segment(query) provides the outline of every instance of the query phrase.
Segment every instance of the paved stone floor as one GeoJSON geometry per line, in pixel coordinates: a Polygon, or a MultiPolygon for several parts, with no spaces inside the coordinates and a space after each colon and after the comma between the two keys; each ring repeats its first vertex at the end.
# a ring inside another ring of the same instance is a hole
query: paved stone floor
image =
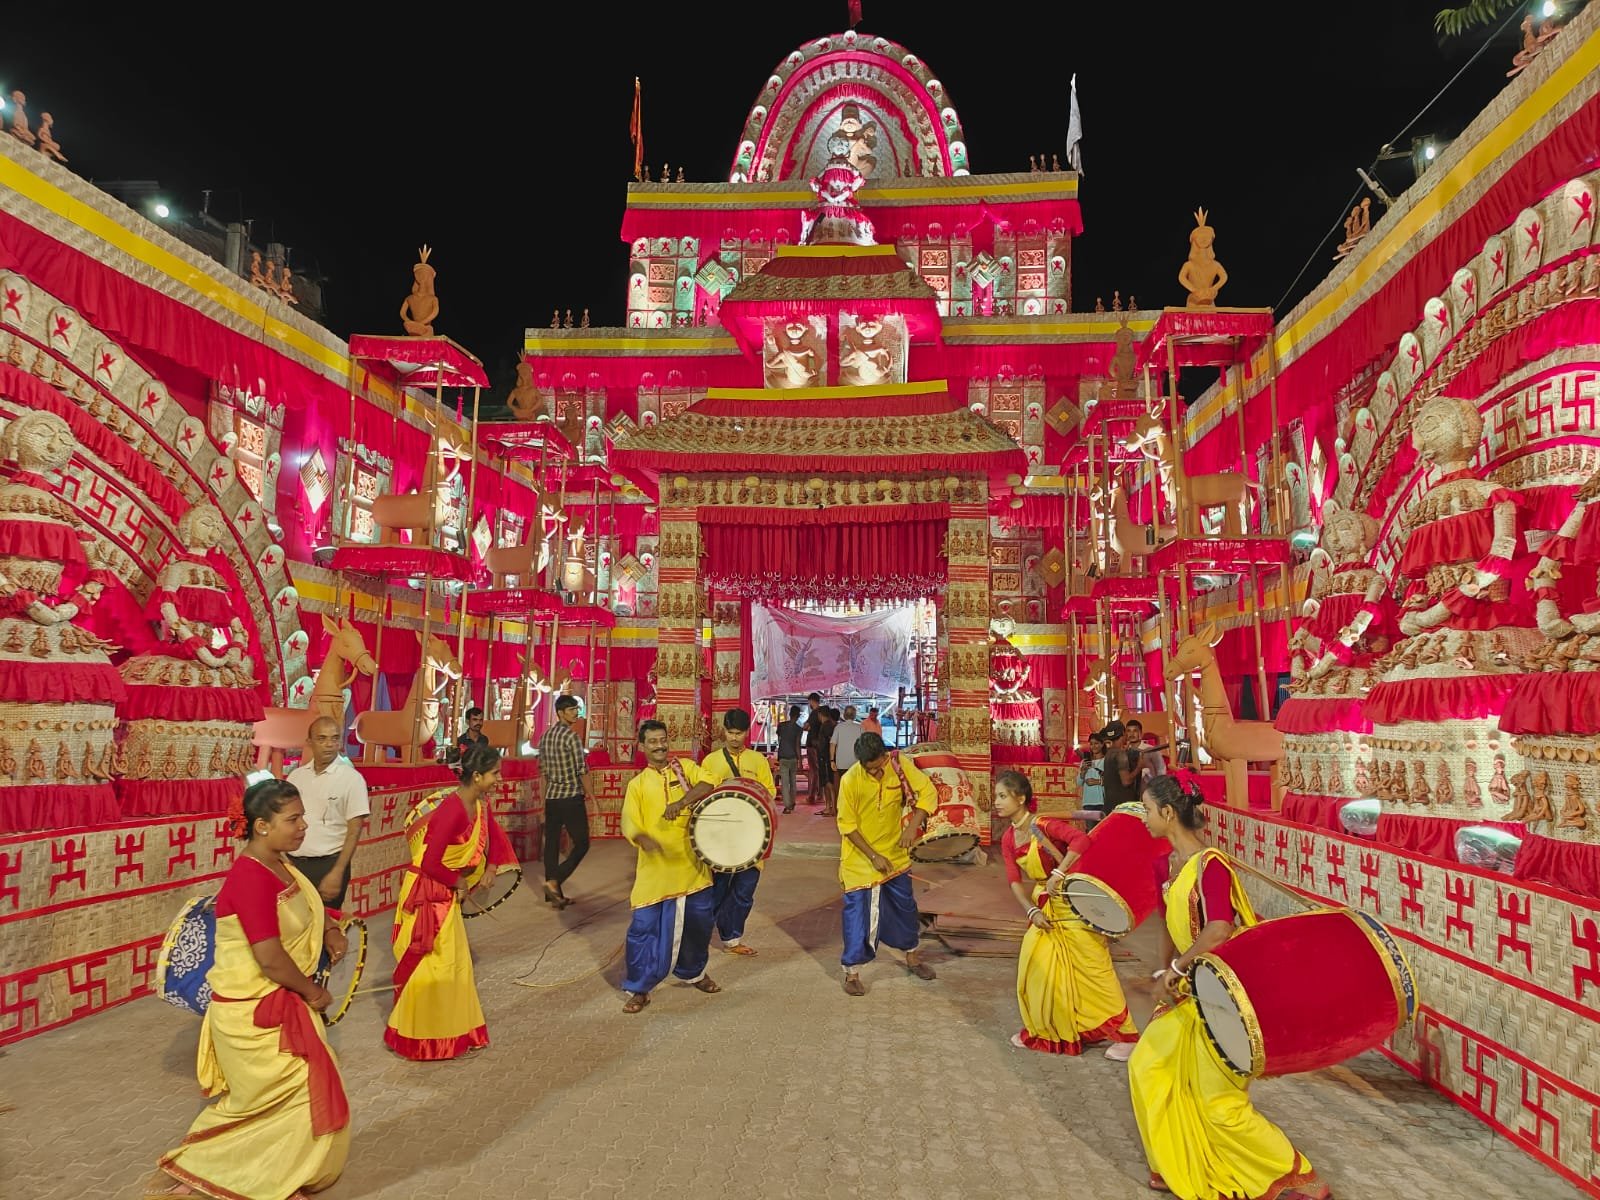
{"type": "MultiPolygon", "coordinates": [[[[380,1044],[388,993],[365,995],[333,1033],[353,1105],[354,1140],[348,1169],[327,1200],[516,1197],[562,1200],[658,1196],[916,1200],[1010,1196],[1129,1200],[1150,1195],[1122,1067],[1095,1055],[1072,1061],[1009,1047],[1017,1023],[1012,957],[955,957],[930,944],[939,980],[919,982],[887,960],[866,969],[867,997],[850,1000],[838,988],[838,895],[831,861],[800,843],[770,863],[748,939],[761,955],[741,960],[713,951],[712,974],[727,989],[715,997],[669,985],[640,1016],[622,1015],[617,987],[631,860],[620,843],[600,843],[568,888],[580,901],[559,916],[542,903],[532,881],[496,913],[468,924],[493,1046],[460,1062],[416,1066],[393,1057],[380,1044]]],[[[151,998],[9,1048],[0,1064],[0,1136],[0,1194],[22,1200],[138,1196],[158,1155],[179,1140],[201,1104],[192,1068],[199,1021],[151,998]]],[[[1574,1197],[1574,1189],[1374,1053],[1328,1072],[1256,1085],[1255,1100],[1319,1166],[1341,1200],[1574,1197]]],[[[391,970],[386,920],[377,923],[364,983],[382,984],[391,970]]],[[[1148,961],[1120,963],[1138,1019],[1148,1016],[1148,961]]]]}

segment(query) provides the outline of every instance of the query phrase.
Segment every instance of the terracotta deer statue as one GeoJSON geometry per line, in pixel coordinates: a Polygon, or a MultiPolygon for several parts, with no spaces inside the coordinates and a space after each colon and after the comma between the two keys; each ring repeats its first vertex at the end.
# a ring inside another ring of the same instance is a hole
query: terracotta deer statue
{"type": "Polygon", "coordinates": [[[437,436],[428,456],[421,484],[416,492],[378,497],[372,502],[373,521],[381,528],[381,544],[397,544],[401,530],[410,530],[414,538],[425,541],[441,520],[447,499],[445,487],[451,476],[450,460],[467,458],[467,451],[453,445],[450,436],[441,432],[437,436]]]}
{"type": "Polygon", "coordinates": [[[1283,792],[1279,769],[1284,756],[1283,736],[1270,722],[1235,720],[1213,649],[1223,636],[1214,622],[1208,622],[1198,631],[1182,640],[1167,665],[1165,675],[1169,683],[1198,670],[1201,674],[1200,693],[1201,708],[1200,743],[1211,757],[1223,763],[1229,807],[1249,809],[1247,768],[1250,762],[1270,762],[1272,809],[1281,809],[1283,792]]]}
{"type": "MultiPolygon", "coordinates": [[[[1199,529],[1199,515],[1206,510],[1224,506],[1223,534],[1229,537],[1243,536],[1248,526],[1248,492],[1260,486],[1242,473],[1219,473],[1215,474],[1185,475],[1183,481],[1184,511],[1178,514],[1179,526],[1189,533],[1197,533],[1199,529]]],[[[1169,441],[1163,440],[1160,444],[1164,489],[1171,495],[1171,476],[1175,466],[1175,454],[1169,441]]]]}
{"type": "Polygon", "coordinates": [[[552,685],[529,657],[524,660],[524,669],[514,693],[511,716],[484,721],[481,732],[489,739],[489,744],[511,758],[517,756],[523,743],[531,738],[533,718],[544,698],[560,688],[561,684],[552,685]]]}
{"type": "Polygon", "coordinates": [[[1111,520],[1111,548],[1122,558],[1147,557],[1177,534],[1173,526],[1155,525],[1153,541],[1150,527],[1132,519],[1129,513],[1126,496],[1120,485],[1113,484],[1110,491],[1109,506],[1103,489],[1097,487],[1091,494],[1099,517],[1111,520]]]}
{"type": "Polygon", "coordinates": [[[1146,458],[1158,461],[1164,458],[1167,429],[1162,419],[1164,405],[1160,397],[1153,397],[1146,401],[1146,413],[1134,422],[1132,429],[1123,439],[1124,445],[1130,450],[1140,453],[1146,458]]]}
{"type": "Polygon", "coordinates": [[[380,761],[378,747],[394,747],[401,751],[402,761],[415,762],[421,747],[433,737],[437,729],[442,696],[441,677],[446,684],[462,675],[462,666],[448,642],[431,634],[424,645],[419,666],[405,703],[400,709],[385,711],[370,710],[357,714],[354,729],[356,739],[366,747],[364,762],[373,763],[380,761]]]}
{"type": "Polygon", "coordinates": [[[330,639],[322,667],[318,671],[307,708],[267,708],[263,719],[254,726],[253,742],[257,749],[257,766],[269,765],[274,774],[281,777],[284,751],[303,748],[310,723],[318,716],[327,716],[343,724],[345,705],[344,693],[359,673],[372,677],[379,666],[368,650],[359,629],[347,618],[336,622],[324,613],[321,622],[330,639]]]}

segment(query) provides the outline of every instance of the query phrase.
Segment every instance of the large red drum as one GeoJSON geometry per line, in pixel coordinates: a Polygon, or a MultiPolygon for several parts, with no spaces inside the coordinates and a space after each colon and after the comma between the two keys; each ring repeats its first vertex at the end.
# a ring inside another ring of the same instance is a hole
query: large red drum
{"type": "Polygon", "coordinates": [[[1162,904],[1155,865],[1171,852],[1166,840],[1152,837],[1144,822],[1142,805],[1127,804],[1118,806],[1087,834],[1092,845],[1082,854],[1063,883],[1062,898],[1071,910],[1094,930],[1110,938],[1123,938],[1162,904]]]}
{"type": "Polygon", "coordinates": [[[1418,1002],[1414,976],[1398,944],[1383,924],[1368,914],[1347,908],[1328,908],[1272,919],[1238,932],[1217,950],[1197,957],[1192,964],[1192,991],[1207,1036],[1223,1061],[1242,1077],[1283,1076],[1326,1068],[1377,1046],[1414,1018],[1418,1002]],[[1310,984],[1294,964],[1315,963],[1333,985],[1310,984]]]}

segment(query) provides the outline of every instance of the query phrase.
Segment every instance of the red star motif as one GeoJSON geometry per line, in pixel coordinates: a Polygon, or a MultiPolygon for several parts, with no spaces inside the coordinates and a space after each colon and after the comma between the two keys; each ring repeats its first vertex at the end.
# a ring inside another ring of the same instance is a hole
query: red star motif
{"type": "Polygon", "coordinates": [[[186,450],[190,448],[195,436],[195,430],[191,427],[183,430],[179,436],[179,440],[183,445],[186,450]]]}
{"type": "Polygon", "coordinates": [[[1522,230],[1529,237],[1529,245],[1524,257],[1531,257],[1540,247],[1541,226],[1537,220],[1522,230]]]}
{"type": "Polygon", "coordinates": [[[158,406],[161,399],[158,393],[152,390],[146,393],[148,394],[141,406],[142,409],[147,411],[152,410],[158,406]]]}
{"type": "Polygon", "coordinates": [[[220,485],[227,477],[227,471],[218,464],[211,474],[211,478],[214,484],[220,485]]]}
{"type": "Polygon", "coordinates": [[[1572,227],[1573,232],[1586,223],[1593,224],[1593,214],[1592,210],[1593,196],[1589,193],[1585,192],[1571,198],[1579,209],[1579,213],[1572,227]]]}
{"type": "Polygon", "coordinates": [[[116,361],[115,356],[105,350],[101,355],[99,363],[96,369],[96,373],[104,373],[109,379],[111,372],[111,368],[115,365],[116,361]]]}
{"type": "Polygon", "coordinates": [[[9,311],[15,313],[20,320],[20,305],[21,293],[13,288],[7,288],[5,294],[5,302],[0,311],[9,311]]]}
{"type": "Polygon", "coordinates": [[[1497,248],[1491,258],[1494,269],[1492,277],[1492,282],[1496,281],[1503,277],[1505,269],[1504,264],[1504,253],[1503,249],[1497,248]]]}
{"type": "Polygon", "coordinates": [[[64,343],[68,341],[68,334],[73,324],[67,318],[58,315],[55,319],[55,327],[51,334],[51,339],[59,337],[64,343]]]}

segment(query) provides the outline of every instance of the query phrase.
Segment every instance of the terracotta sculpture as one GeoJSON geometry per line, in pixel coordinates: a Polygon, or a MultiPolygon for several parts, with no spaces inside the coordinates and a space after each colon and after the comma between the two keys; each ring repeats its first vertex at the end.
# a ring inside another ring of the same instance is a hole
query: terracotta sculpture
{"type": "Polygon", "coordinates": [[[510,757],[519,757],[522,745],[531,740],[534,718],[543,700],[552,693],[553,688],[529,656],[525,658],[523,672],[514,691],[511,717],[485,720],[482,727],[482,734],[489,739],[489,744],[510,757]]]}
{"type": "Polygon", "coordinates": [[[1221,762],[1226,776],[1228,805],[1243,810],[1248,808],[1248,763],[1265,762],[1271,765],[1272,807],[1278,810],[1282,805],[1280,766],[1284,753],[1282,734],[1270,723],[1262,721],[1239,721],[1234,716],[1213,649],[1222,638],[1222,631],[1211,621],[1194,634],[1183,638],[1166,666],[1165,677],[1169,683],[1198,670],[1202,676],[1199,691],[1202,718],[1201,743],[1210,757],[1221,762]]]}
{"type": "Polygon", "coordinates": [[[448,642],[431,634],[423,644],[420,631],[417,636],[422,648],[421,660],[402,708],[386,711],[371,710],[357,714],[354,729],[355,736],[366,748],[364,762],[373,763],[380,761],[379,747],[390,747],[399,750],[401,762],[417,762],[422,748],[434,735],[437,729],[443,687],[461,675],[462,668],[448,642]]]}
{"type": "Polygon", "coordinates": [[[850,160],[851,143],[848,138],[836,134],[827,142],[830,158],[822,173],[809,182],[817,198],[817,206],[813,211],[802,215],[802,244],[846,244],[873,245],[875,241],[873,224],[856,200],[856,194],[865,184],[865,176],[850,160]]]}
{"type": "MultiPolygon", "coordinates": [[[[1109,374],[1112,398],[1130,398],[1136,394],[1136,355],[1134,347],[1134,336],[1125,317],[1114,336],[1115,350],[1109,364],[1109,374]]],[[[1121,311],[1120,298],[1114,298],[1114,310],[1121,311]]]]}
{"type": "Polygon", "coordinates": [[[177,522],[178,544],[167,554],[145,612],[155,631],[154,643],[119,669],[129,694],[122,713],[128,719],[123,755],[152,764],[145,772],[130,770],[117,785],[125,813],[135,815],[226,810],[243,795],[242,774],[254,760],[254,725],[266,715],[257,688],[253,625],[237,576],[219,547],[228,534],[223,516],[213,505],[192,506],[177,522]],[[192,746],[208,761],[214,758],[225,764],[221,771],[198,780],[182,763],[192,746]]]}
{"type": "Polygon", "coordinates": [[[1478,769],[1476,760],[1468,758],[1463,765],[1463,799],[1469,807],[1482,807],[1483,802],[1478,777],[1478,769]]]}
{"type": "Polygon", "coordinates": [[[882,320],[875,317],[860,317],[854,327],[840,328],[839,384],[843,386],[869,386],[895,381],[900,360],[898,340],[892,331],[887,332],[882,320]]]}
{"type": "Polygon", "coordinates": [[[863,118],[858,105],[854,103],[846,103],[841,107],[837,136],[844,138],[848,146],[845,157],[865,177],[870,177],[874,173],[877,163],[875,152],[878,139],[878,130],[876,124],[863,118]]]}
{"type": "Polygon", "coordinates": [[[37,148],[51,158],[63,164],[68,162],[58,142],[53,138],[53,115],[49,112],[42,112],[40,126],[36,133],[37,141],[37,148]]]}
{"type": "Polygon", "coordinates": [[[1512,68],[1506,72],[1508,78],[1514,77],[1529,66],[1543,49],[1548,41],[1560,31],[1560,27],[1547,19],[1539,22],[1536,33],[1533,15],[1529,12],[1524,14],[1520,26],[1522,37],[1522,46],[1514,56],[1512,68]]]}
{"type": "MultiPolygon", "coordinates": [[[[1178,526],[1189,535],[1198,534],[1200,514],[1207,509],[1224,507],[1223,537],[1242,537],[1248,529],[1249,492],[1259,489],[1259,485],[1242,473],[1226,472],[1209,474],[1183,476],[1183,511],[1178,514],[1178,526]]],[[[1168,496],[1172,494],[1171,477],[1176,468],[1176,453],[1169,439],[1161,439],[1156,443],[1160,448],[1164,486],[1168,496]]]]}
{"type": "Polygon", "coordinates": [[[1350,216],[1345,221],[1345,239],[1338,247],[1335,256],[1335,260],[1341,259],[1349,254],[1359,242],[1363,238],[1370,232],[1370,219],[1371,197],[1365,197],[1357,207],[1352,208],[1350,216]]]}
{"type": "Polygon", "coordinates": [[[788,320],[780,336],[770,333],[764,351],[765,386],[769,388],[796,388],[816,385],[822,368],[822,360],[810,325],[799,318],[788,320]]]}
{"type": "MultiPolygon", "coordinates": [[[[1161,462],[1165,457],[1165,443],[1168,431],[1164,419],[1164,402],[1158,397],[1147,398],[1145,414],[1136,419],[1131,431],[1122,441],[1129,450],[1138,452],[1148,459],[1161,462]]],[[[1121,395],[1120,386],[1114,379],[1113,384],[1116,395],[1121,395]]],[[[1128,384],[1132,395],[1131,362],[1128,384]]],[[[1131,356],[1131,340],[1129,348],[1131,356]]]]}
{"type": "Polygon", "coordinates": [[[408,529],[415,538],[426,540],[440,521],[448,500],[446,484],[449,477],[448,460],[452,457],[446,437],[440,435],[427,459],[423,479],[417,491],[410,493],[377,497],[372,504],[373,520],[381,529],[381,544],[399,544],[399,531],[408,529]]]}
{"type": "Polygon", "coordinates": [[[515,368],[516,382],[507,399],[508,408],[517,419],[524,421],[534,420],[538,416],[541,405],[538,390],[534,384],[532,366],[524,360],[519,360],[515,368]]]}
{"type": "Polygon", "coordinates": [[[428,262],[432,248],[424,245],[419,252],[419,260],[413,267],[414,280],[411,291],[400,307],[400,317],[407,335],[421,337],[430,337],[434,335],[433,323],[440,312],[440,304],[434,290],[435,268],[428,262]]]}
{"type": "Polygon", "coordinates": [[[1109,520],[1111,547],[1119,557],[1144,557],[1153,553],[1177,534],[1173,527],[1164,525],[1147,526],[1132,519],[1129,514],[1126,496],[1119,485],[1112,484],[1108,507],[1103,489],[1097,488],[1090,494],[1096,518],[1109,520]]]}
{"type": "Polygon", "coordinates": [[[346,692],[358,675],[375,676],[379,665],[368,650],[360,630],[347,618],[336,621],[323,613],[320,620],[329,640],[324,659],[315,679],[310,700],[306,708],[267,707],[264,718],[255,725],[252,739],[257,752],[257,766],[269,766],[275,775],[281,776],[284,751],[303,748],[309,722],[315,716],[328,716],[343,725],[346,708],[346,692]]]}
{"type": "Polygon", "coordinates": [[[262,253],[258,250],[253,250],[250,265],[250,281],[253,285],[264,288],[267,284],[267,277],[262,270],[262,253]]]}
{"type": "Polygon", "coordinates": [[[11,135],[30,147],[35,146],[36,138],[31,129],[25,106],[26,95],[21,90],[12,90],[11,95],[11,109],[12,117],[10,131],[11,135]]]}
{"type": "Polygon", "coordinates": [[[106,589],[121,587],[102,556],[106,549],[72,505],[60,499],[49,476],[67,467],[78,445],[69,425],[53,413],[23,411],[0,432],[0,459],[11,473],[0,480],[0,648],[0,709],[27,714],[14,730],[0,723],[0,787],[11,789],[8,821],[0,821],[0,833],[111,822],[119,816],[111,787],[117,703],[126,698],[122,680],[108,658],[113,646],[92,633],[86,625],[106,589]]]}
{"type": "Polygon", "coordinates": [[[1189,234],[1190,248],[1188,258],[1180,269],[1178,280],[1188,293],[1187,308],[1213,308],[1218,293],[1228,280],[1227,273],[1215,256],[1213,250],[1215,231],[1207,223],[1207,213],[1201,208],[1195,211],[1197,225],[1189,234]]]}
{"type": "Polygon", "coordinates": [[[1587,829],[1588,824],[1588,810],[1583,798],[1581,781],[1579,775],[1569,772],[1564,776],[1565,798],[1559,821],[1559,828],[1587,829]]]}

